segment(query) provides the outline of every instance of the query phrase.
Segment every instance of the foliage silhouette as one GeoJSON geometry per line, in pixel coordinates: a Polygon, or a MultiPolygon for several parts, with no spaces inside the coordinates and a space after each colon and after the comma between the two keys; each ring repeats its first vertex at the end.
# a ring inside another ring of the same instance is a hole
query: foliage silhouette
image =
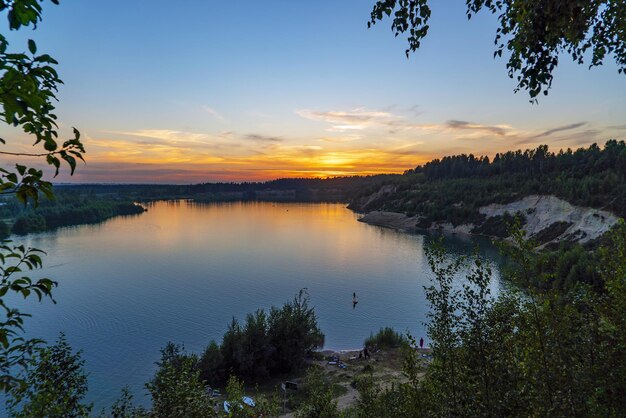
{"type": "MultiPolygon", "coordinates": [[[[466,0],[468,20],[483,10],[497,16],[499,26],[496,31],[494,58],[508,55],[507,68],[509,77],[518,81],[515,91],[526,90],[534,103],[542,92],[546,96],[553,82],[553,74],[558,65],[560,55],[567,52],[577,64],[589,63],[589,67],[602,65],[606,58],[612,55],[617,65],[619,73],[626,73],[626,13],[626,0],[512,0],[508,1],[494,0],[466,0]]],[[[395,35],[407,34],[408,47],[406,51],[407,56],[421,47],[421,42],[428,35],[431,10],[428,0],[379,0],[374,5],[368,27],[393,14],[391,28],[395,35]]]]}
{"type": "MultiPolygon", "coordinates": [[[[7,38],[0,34],[0,122],[21,129],[25,134],[34,136],[34,145],[44,148],[42,152],[28,153],[18,153],[0,150],[0,154],[16,157],[44,158],[46,163],[54,167],[57,174],[62,162],[66,163],[73,175],[77,160],[83,160],[84,147],[80,140],[80,132],[74,128],[72,137],[64,142],[59,140],[54,103],[60,80],[54,66],[58,63],[48,54],[38,55],[36,42],[30,38],[27,43],[28,52],[10,52],[7,38]]],[[[41,267],[41,251],[21,246],[13,246],[5,242],[1,248],[2,280],[0,284],[0,305],[5,313],[0,325],[0,390],[5,391],[22,386],[23,381],[16,375],[27,366],[34,350],[42,341],[34,339],[27,339],[22,336],[24,318],[29,316],[6,305],[7,293],[19,293],[25,298],[34,293],[38,298],[51,297],[51,290],[57,284],[48,279],[33,281],[29,277],[14,278],[15,273],[41,267]],[[14,259],[18,260],[17,264],[9,263],[14,259]]],[[[43,178],[43,171],[20,164],[15,164],[15,168],[0,167],[0,194],[13,195],[22,203],[38,205],[41,193],[49,199],[53,198],[52,184],[43,178]]],[[[6,12],[9,30],[15,30],[32,25],[34,29],[41,18],[43,0],[1,0],[0,12],[6,12]]],[[[0,138],[0,143],[6,144],[5,140],[0,138]]],[[[55,5],[59,0],[51,0],[55,5]]]]}

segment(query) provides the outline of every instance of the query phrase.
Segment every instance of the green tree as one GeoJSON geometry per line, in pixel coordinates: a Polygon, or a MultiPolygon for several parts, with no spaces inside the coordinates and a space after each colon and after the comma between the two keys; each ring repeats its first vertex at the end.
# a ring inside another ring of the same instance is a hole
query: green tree
{"type": "Polygon", "coordinates": [[[308,353],[324,344],[324,335],[321,331],[317,322],[317,316],[313,307],[309,306],[310,299],[306,291],[301,290],[292,302],[286,304],[281,308],[272,307],[268,318],[269,330],[269,340],[275,349],[274,362],[277,372],[288,372],[302,365],[308,353]]]}
{"type": "MultiPolygon", "coordinates": [[[[518,82],[516,90],[526,90],[534,102],[540,93],[547,94],[553,80],[553,73],[557,67],[561,53],[568,53],[578,64],[589,63],[590,67],[601,65],[607,56],[613,56],[618,66],[618,73],[626,73],[626,0],[512,0],[508,1],[492,0],[466,0],[468,20],[483,9],[497,16],[499,27],[496,32],[494,57],[501,57],[505,52],[509,55],[507,66],[509,76],[518,82]]],[[[374,5],[369,26],[393,14],[392,29],[395,35],[408,34],[407,56],[418,49],[428,33],[431,10],[428,0],[380,0],[374,5]]]]}
{"type": "Polygon", "coordinates": [[[333,398],[333,391],[331,385],[325,380],[321,371],[318,367],[311,367],[307,372],[304,383],[306,398],[304,402],[300,405],[296,412],[296,418],[335,418],[341,416],[338,407],[338,403],[333,398]]]}
{"type": "Polygon", "coordinates": [[[626,224],[623,219],[617,227],[611,233],[609,244],[602,249],[601,254],[602,275],[605,283],[606,293],[600,306],[600,313],[596,328],[591,333],[597,332],[602,338],[596,337],[596,341],[601,341],[601,347],[605,349],[597,353],[596,364],[602,365],[596,376],[603,384],[603,390],[597,392],[597,404],[606,406],[598,411],[600,415],[608,416],[613,411],[626,411],[626,281],[626,224]]]}
{"type": "MultiPolygon", "coordinates": [[[[133,396],[128,387],[127,386],[122,389],[120,397],[114,403],[111,408],[111,418],[130,418],[149,417],[149,412],[144,409],[140,407],[136,407],[133,403],[133,396]]],[[[101,414],[104,416],[104,412],[101,414]]]]}
{"type": "MultiPolygon", "coordinates": [[[[58,87],[61,82],[54,67],[57,63],[49,54],[38,54],[36,42],[30,38],[27,43],[27,52],[11,51],[6,37],[0,33],[0,122],[20,129],[26,134],[34,137],[34,145],[43,148],[39,153],[18,153],[0,150],[0,154],[15,157],[43,158],[58,171],[63,160],[69,165],[72,175],[76,167],[76,161],[83,159],[84,148],[78,130],[73,129],[73,137],[65,141],[59,140],[54,104],[58,87]]],[[[50,297],[55,283],[49,279],[33,280],[27,277],[14,277],[22,271],[41,267],[41,251],[21,246],[12,246],[5,242],[1,248],[0,267],[2,274],[0,285],[0,306],[5,314],[0,323],[0,390],[6,391],[20,384],[19,372],[25,368],[35,348],[42,341],[24,338],[22,324],[28,315],[6,305],[7,293],[17,293],[24,297],[35,295],[39,298],[50,297]],[[17,260],[15,264],[8,261],[17,260]]],[[[43,178],[43,171],[16,163],[14,168],[0,166],[0,194],[14,194],[21,203],[37,205],[40,194],[53,198],[52,185],[43,178]]],[[[0,0],[0,11],[7,14],[9,30],[18,30],[25,26],[36,26],[40,20],[43,0],[0,0]]],[[[6,144],[6,140],[0,138],[0,143],[6,144]]],[[[51,0],[55,5],[59,0],[51,0]]]]}
{"type": "Polygon", "coordinates": [[[408,381],[396,387],[382,390],[370,381],[359,382],[360,399],[354,411],[357,416],[367,416],[368,411],[383,416],[623,416],[626,411],[624,399],[625,376],[626,326],[624,322],[626,301],[626,227],[623,222],[610,233],[602,250],[602,289],[582,283],[568,289],[545,289],[532,286],[532,266],[537,255],[518,227],[512,232],[515,242],[508,248],[515,265],[505,276],[530,285],[523,290],[512,288],[493,298],[489,292],[490,270],[479,257],[472,258],[466,280],[459,286],[452,282],[459,272],[459,262],[447,259],[439,246],[434,245],[428,249],[428,258],[435,275],[435,283],[426,290],[431,307],[429,333],[432,342],[433,358],[423,378],[419,372],[419,359],[411,349],[407,353],[404,370],[408,381]]]}
{"type": "Polygon", "coordinates": [[[199,366],[201,373],[201,377],[203,381],[212,386],[218,386],[225,380],[223,366],[224,362],[219,345],[214,341],[212,341],[206,348],[201,358],[200,359],[199,366]]]}
{"type": "Polygon", "coordinates": [[[253,314],[247,314],[245,326],[242,326],[235,317],[230,323],[218,351],[217,344],[212,343],[205,351],[200,361],[200,368],[204,376],[210,384],[223,383],[230,374],[249,381],[265,379],[269,376],[293,371],[304,364],[307,356],[312,350],[323,346],[324,336],[319,327],[314,308],[309,306],[309,296],[302,290],[292,301],[284,304],[281,308],[272,307],[268,315],[262,310],[258,310],[253,314]]]}
{"type": "Polygon", "coordinates": [[[228,406],[228,412],[219,404],[220,415],[231,418],[250,418],[258,416],[258,412],[256,409],[249,406],[244,402],[245,390],[243,383],[244,382],[240,380],[235,376],[230,376],[227,383],[226,390],[226,403],[228,406]]]}
{"type": "Polygon", "coordinates": [[[13,389],[8,403],[10,411],[12,417],[36,418],[38,417],[57,418],[88,417],[93,405],[82,402],[88,388],[87,381],[87,375],[83,368],[84,362],[81,358],[80,352],[74,352],[62,333],[55,344],[38,350],[35,359],[35,364],[27,373],[24,384],[13,389]]]}
{"type": "Polygon", "coordinates": [[[449,261],[441,243],[436,243],[427,249],[427,256],[430,267],[435,277],[433,285],[425,289],[426,297],[432,307],[429,313],[428,334],[430,338],[434,356],[434,360],[429,369],[433,386],[432,390],[441,398],[442,416],[462,416],[461,393],[462,389],[459,366],[459,353],[458,348],[461,342],[456,328],[461,319],[460,313],[461,305],[461,292],[454,287],[454,279],[463,266],[464,260],[460,257],[449,261]]]}
{"type": "Polygon", "coordinates": [[[215,415],[212,403],[200,378],[200,372],[197,366],[197,357],[185,355],[182,351],[182,347],[169,343],[161,352],[161,360],[157,363],[159,367],[151,381],[145,385],[152,396],[152,415],[158,417],[183,418],[193,418],[210,417],[215,415]]]}
{"type": "Polygon", "coordinates": [[[358,390],[359,396],[356,403],[346,411],[344,411],[344,416],[349,417],[367,418],[372,417],[386,418],[387,417],[402,417],[421,416],[416,412],[423,408],[423,403],[420,399],[416,401],[412,399],[415,395],[421,394],[420,389],[414,389],[407,385],[393,385],[390,387],[382,384],[375,379],[372,374],[359,377],[356,381],[356,389],[358,390]]]}

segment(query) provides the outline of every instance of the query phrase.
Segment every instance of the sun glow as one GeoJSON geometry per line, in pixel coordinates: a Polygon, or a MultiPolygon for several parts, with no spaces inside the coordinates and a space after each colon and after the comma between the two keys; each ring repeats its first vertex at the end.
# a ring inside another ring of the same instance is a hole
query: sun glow
{"type": "MultiPolygon", "coordinates": [[[[252,132],[243,130],[226,130],[222,125],[232,123],[212,108],[202,112],[217,121],[221,126],[195,131],[151,128],[97,131],[84,131],[87,164],[71,177],[64,172],[55,180],[65,182],[176,183],[260,181],[289,177],[312,178],[399,173],[446,154],[470,153],[493,156],[496,151],[505,151],[515,147],[532,147],[546,142],[546,136],[561,147],[575,147],[594,140],[589,124],[581,123],[525,130],[506,123],[487,124],[461,120],[448,120],[437,123],[419,120],[409,113],[371,110],[360,108],[342,111],[295,110],[296,122],[316,125],[305,132],[297,123],[293,131],[283,131],[283,123],[259,124],[252,132]]],[[[16,145],[16,151],[27,152],[25,144],[21,149],[16,145]]]]}

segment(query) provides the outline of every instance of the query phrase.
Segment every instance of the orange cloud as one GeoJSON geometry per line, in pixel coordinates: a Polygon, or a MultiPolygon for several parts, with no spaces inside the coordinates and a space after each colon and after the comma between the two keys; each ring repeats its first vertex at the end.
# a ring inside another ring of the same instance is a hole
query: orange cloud
{"type": "MultiPolygon", "coordinates": [[[[56,180],[80,182],[135,182],[184,183],[218,181],[250,181],[267,180],[280,177],[322,177],[387,173],[399,173],[437,157],[458,153],[493,154],[522,146],[531,147],[544,142],[547,137],[560,148],[600,141],[603,130],[586,123],[560,124],[556,127],[544,126],[523,131],[504,123],[484,123],[452,119],[437,123],[417,123],[415,114],[401,115],[386,111],[358,108],[346,111],[325,111],[299,110],[297,114],[320,125],[318,130],[295,135],[268,128],[259,132],[193,132],[171,129],[147,129],[89,132],[82,132],[87,150],[87,166],[80,166],[73,178],[64,173],[56,180]]],[[[12,141],[14,150],[26,151],[29,147],[26,141],[12,141]]],[[[220,114],[208,107],[205,112],[216,117],[220,114]]],[[[39,160],[31,160],[40,167],[46,166],[39,160]]]]}

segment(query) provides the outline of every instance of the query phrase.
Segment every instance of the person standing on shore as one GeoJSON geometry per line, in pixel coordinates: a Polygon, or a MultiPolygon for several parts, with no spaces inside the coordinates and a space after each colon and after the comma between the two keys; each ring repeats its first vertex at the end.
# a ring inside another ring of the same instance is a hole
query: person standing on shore
{"type": "Polygon", "coordinates": [[[423,349],[424,344],[424,340],[422,336],[419,341],[420,347],[420,349],[423,349]]]}

